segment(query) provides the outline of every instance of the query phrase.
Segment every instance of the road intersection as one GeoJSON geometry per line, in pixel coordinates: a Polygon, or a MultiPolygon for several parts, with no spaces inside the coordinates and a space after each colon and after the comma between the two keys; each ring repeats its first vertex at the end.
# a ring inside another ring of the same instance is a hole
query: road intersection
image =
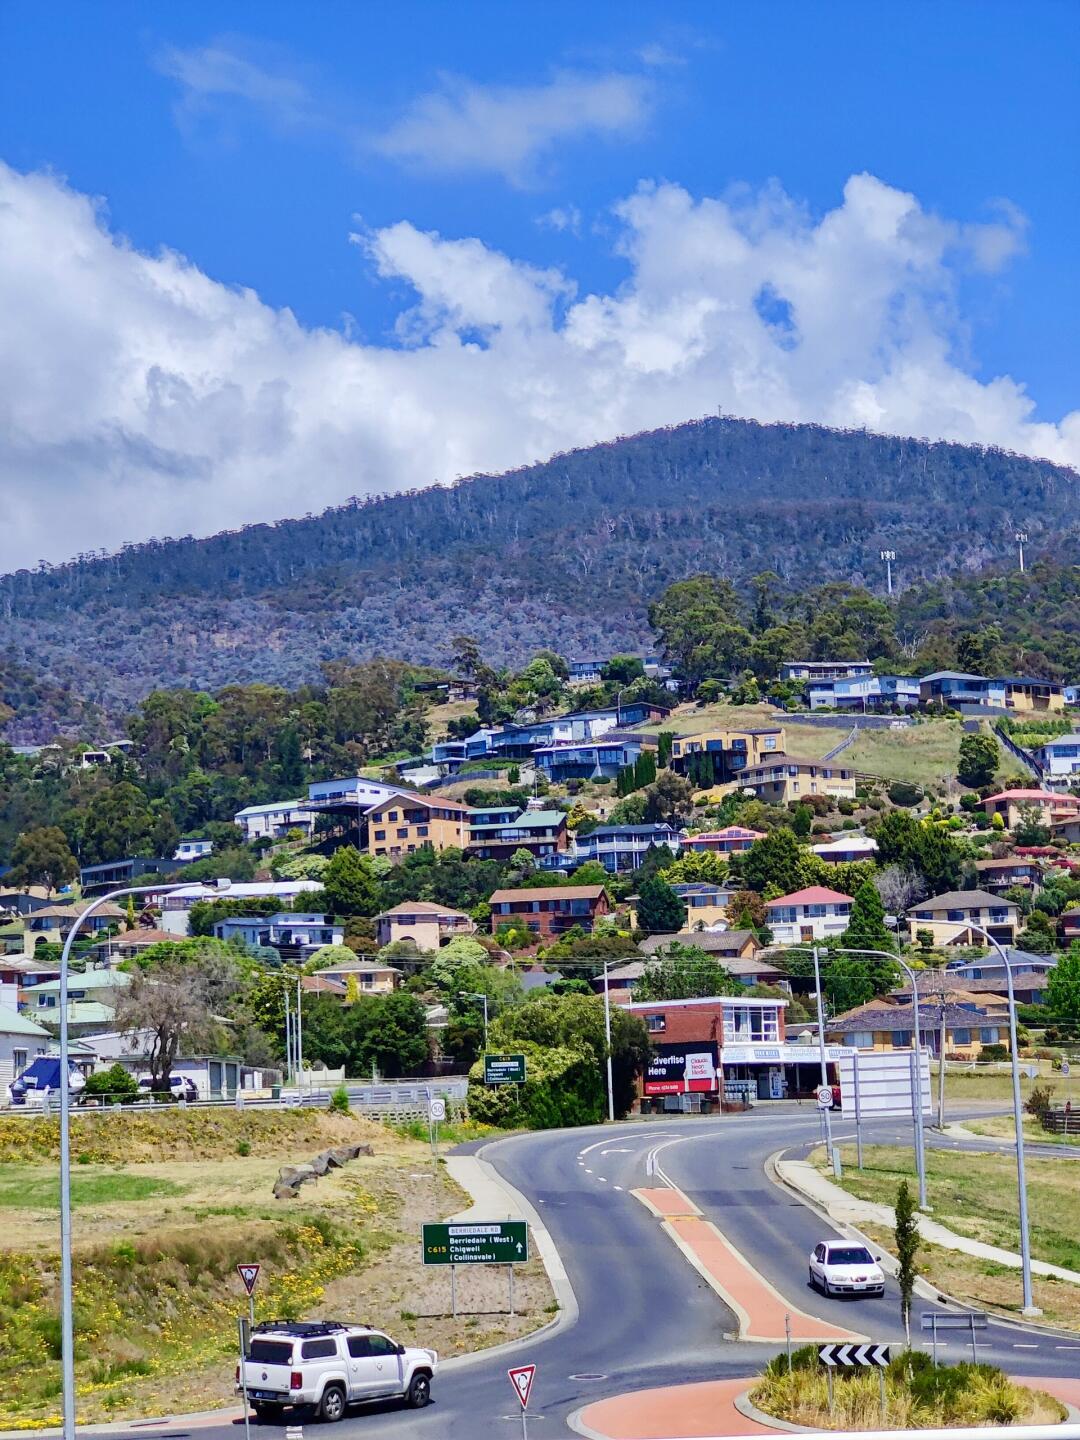
{"type": "MultiPolygon", "coordinates": [[[[387,1440],[407,1434],[410,1440],[509,1440],[520,1432],[520,1420],[506,1378],[507,1365],[530,1361],[538,1365],[528,1424],[531,1437],[566,1436],[569,1417],[598,1400],[655,1387],[751,1376],[783,1346],[783,1313],[808,1318],[808,1329],[796,1320],[794,1333],[830,1338],[863,1337],[896,1345],[904,1339],[895,1284],[890,1278],[883,1297],[853,1301],[823,1296],[808,1288],[807,1258],[815,1243],[839,1230],[766,1173],[768,1158],[786,1147],[798,1155],[818,1141],[816,1112],[779,1106],[742,1115],[621,1124],[580,1130],[529,1133],[471,1147],[533,1208],[565,1267],[575,1302],[558,1322],[501,1354],[464,1357],[441,1368],[428,1410],[407,1413],[385,1406],[353,1412],[334,1430],[341,1440],[387,1440]],[[695,1233],[710,1258],[699,1264],[689,1252],[688,1231],[695,1233]],[[759,1343],[741,1337],[759,1333],[775,1338],[759,1343]],[[754,1317],[768,1316],[763,1330],[754,1317]]],[[[1080,1370],[1080,1340],[1006,1321],[994,1321],[979,1335],[979,1355],[1018,1376],[1075,1376],[1080,1370]]],[[[137,1427],[173,1439],[221,1440],[237,1434],[237,1425],[209,1417],[196,1425],[175,1419],[137,1427]]],[[[892,1144],[908,1138],[893,1120],[866,1126],[866,1139],[892,1144]]],[[[915,1298],[912,1332],[918,1337],[919,1313],[936,1302],[915,1298]]],[[[945,1355],[962,1359],[967,1342],[953,1340],[945,1355]]],[[[955,1142],[962,1148],[997,1149],[993,1143],[955,1142]]],[[[117,1427],[109,1433],[131,1437],[133,1429],[117,1427]]]]}

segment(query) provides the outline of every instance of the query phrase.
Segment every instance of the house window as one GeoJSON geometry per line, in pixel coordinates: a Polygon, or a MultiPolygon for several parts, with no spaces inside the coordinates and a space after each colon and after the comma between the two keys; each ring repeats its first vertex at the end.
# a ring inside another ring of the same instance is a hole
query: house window
{"type": "Polygon", "coordinates": [[[418,825],[416,830],[417,836],[427,836],[429,833],[429,826],[425,824],[426,825],[418,825]]]}
{"type": "Polygon", "coordinates": [[[971,1043],[971,1028],[959,1027],[952,1030],[954,1044],[961,1045],[967,1045],[971,1043]]]}
{"type": "Polygon", "coordinates": [[[980,1042],[984,1044],[998,1043],[999,1034],[999,1030],[995,1027],[982,1027],[979,1032],[980,1042]]]}
{"type": "Polygon", "coordinates": [[[912,1033],[910,1030],[897,1030],[892,1033],[892,1042],[894,1048],[902,1048],[911,1045],[912,1033]]]}
{"type": "Polygon", "coordinates": [[[23,1049],[15,1049],[12,1053],[13,1073],[17,1075],[27,1068],[28,1060],[28,1052],[23,1049]]]}
{"type": "Polygon", "coordinates": [[[650,1033],[663,1032],[666,1028],[666,1017],[662,1014],[655,1014],[646,1016],[647,1029],[650,1033]]]}
{"type": "Polygon", "coordinates": [[[385,840],[386,836],[385,830],[376,830],[374,833],[374,837],[377,841],[380,840],[385,840]]]}
{"type": "Polygon", "coordinates": [[[966,919],[965,911],[958,909],[951,909],[947,911],[947,920],[951,922],[962,922],[966,919]]]}
{"type": "Polygon", "coordinates": [[[401,839],[407,839],[409,835],[409,831],[407,827],[400,827],[396,829],[396,838],[401,839]]]}
{"type": "Polygon", "coordinates": [[[873,1044],[873,1032],[850,1032],[846,1038],[846,1043],[855,1048],[872,1048],[873,1044]]]}
{"type": "Polygon", "coordinates": [[[396,822],[398,819],[398,812],[395,810],[388,812],[387,819],[390,822],[396,822]]]}

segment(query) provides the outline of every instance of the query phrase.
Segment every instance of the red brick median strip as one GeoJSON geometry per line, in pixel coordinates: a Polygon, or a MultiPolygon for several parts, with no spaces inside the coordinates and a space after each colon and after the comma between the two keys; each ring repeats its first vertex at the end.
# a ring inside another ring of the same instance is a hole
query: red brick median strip
{"type": "Polygon", "coordinates": [[[785,1316],[789,1316],[794,1341],[866,1339],[861,1335],[817,1319],[790,1304],[760,1275],[713,1224],[703,1218],[697,1206],[674,1187],[632,1192],[661,1220],[663,1229],[669,1234],[684,1255],[733,1310],[739,1322],[739,1339],[768,1342],[785,1341],[785,1316]]]}

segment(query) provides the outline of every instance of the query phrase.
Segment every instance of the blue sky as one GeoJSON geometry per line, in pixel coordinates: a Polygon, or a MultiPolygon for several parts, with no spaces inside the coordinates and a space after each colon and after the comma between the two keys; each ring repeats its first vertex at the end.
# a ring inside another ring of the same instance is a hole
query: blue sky
{"type": "Polygon", "coordinates": [[[1076,360],[1080,5],[967,3],[489,4],[39,4],[8,0],[0,13],[0,157],[8,171],[8,287],[17,300],[13,473],[36,476],[70,502],[70,523],[43,526],[38,507],[15,505],[16,532],[48,558],[153,532],[181,533],[308,509],[345,497],[535,459],[549,450],[712,410],[979,439],[1080,461],[1076,360]],[[548,387],[568,365],[589,356],[570,402],[548,387]],[[54,390],[70,395],[61,419],[45,414],[54,390]],[[55,288],[42,315],[23,297],[55,288]],[[81,369],[63,347],[65,332],[85,359],[81,369]]]}

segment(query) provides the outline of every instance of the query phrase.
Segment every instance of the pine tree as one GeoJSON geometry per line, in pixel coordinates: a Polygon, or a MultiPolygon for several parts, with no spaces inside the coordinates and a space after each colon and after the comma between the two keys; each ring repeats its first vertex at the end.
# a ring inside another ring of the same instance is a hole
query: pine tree
{"type": "Polygon", "coordinates": [[[872,881],[867,880],[857,889],[853,902],[848,926],[841,939],[841,947],[850,949],[891,951],[894,944],[891,933],[885,924],[883,903],[879,891],[872,881]]]}
{"type": "Polygon", "coordinates": [[[651,934],[669,934],[681,931],[686,921],[686,908],[671,886],[658,875],[651,875],[640,883],[637,912],[639,929],[651,934]]]}
{"type": "Polygon", "coordinates": [[[914,1203],[906,1180],[900,1182],[895,1205],[895,1239],[898,1263],[897,1279],[900,1291],[901,1311],[908,1348],[911,1342],[910,1329],[911,1303],[916,1275],[915,1261],[920,1242],[914,1203]]]}

